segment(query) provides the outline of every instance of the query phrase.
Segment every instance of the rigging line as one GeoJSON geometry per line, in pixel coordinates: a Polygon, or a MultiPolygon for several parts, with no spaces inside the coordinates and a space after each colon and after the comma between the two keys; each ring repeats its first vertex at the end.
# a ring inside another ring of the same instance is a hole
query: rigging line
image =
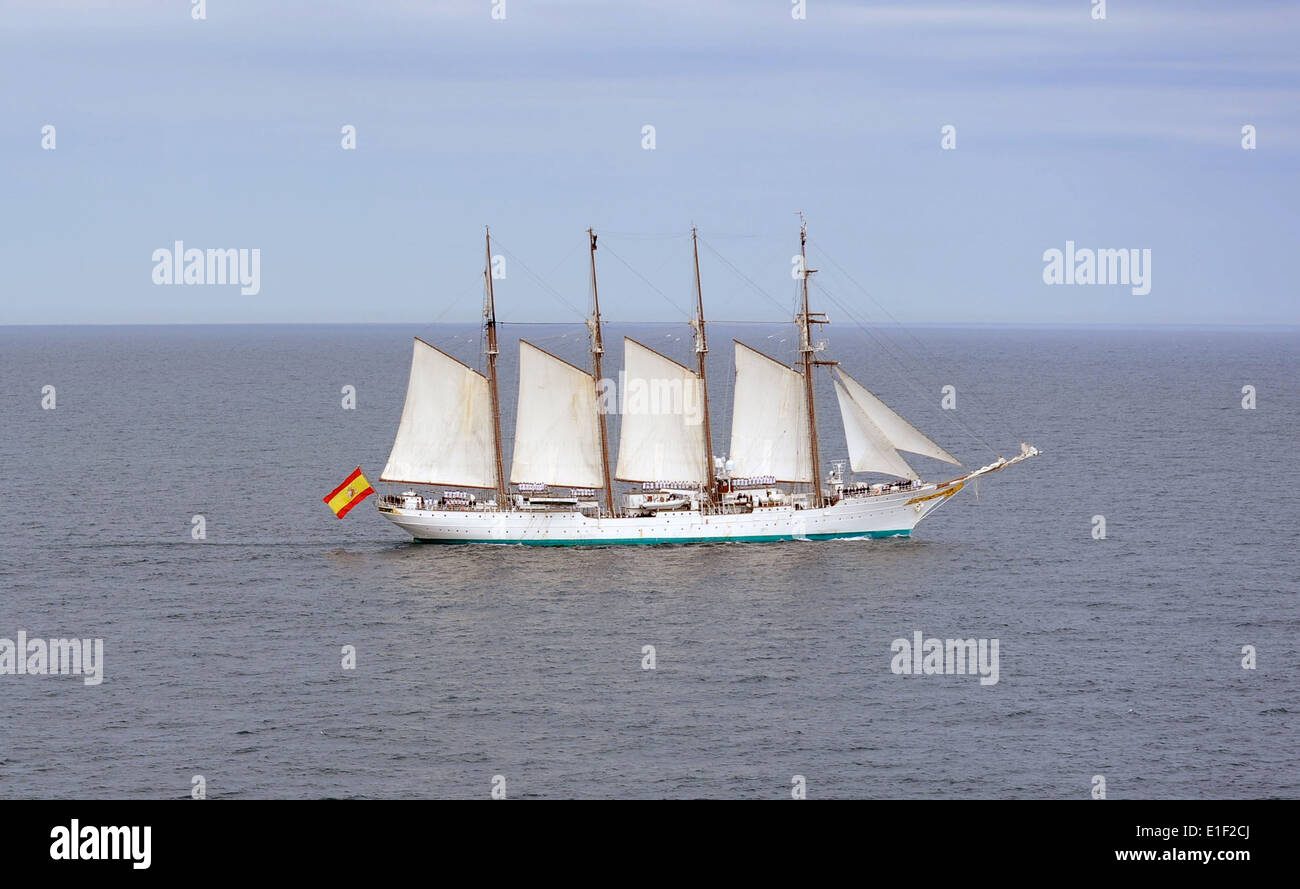
{"type": "MultiPolygon", "coordinates": [[[[859,329],[859,334],[864,334],[864,343],[868,336],[897,367],[898,374],[911,390],[924,400],[928,400],[931,396],[919,387],[909,376],[908,363],[893,350],[897,348],[885,338],[872,331],[866,323],[855,316],[850,308],[823,287],[822,290],[831,300],[859,329]]],[[[1000,450],[959,415],[951,411],[946,410],[942,412],[950,422],[980,443],[994,456],[1000,456],[1000,450]]]]}
{"type": "Polygon", "coordinates": [[[789,306],[782,303],[758,285],[722,255],[704,238],[700,237],[699,241],[715,256],[736,274],[744,280],[759,293],[763,295],[781,309],[783,313],[789,311],[789,306]]]}
{"type": "Polygon", "coordinates": [[[474,345],[475,339],[461,335],[448,335],[450,336],[422,338],[428,344],[446,353],[453,355],[465,347],[474,345]]]}
{"type": "MultiPolygon", "coordinates": [[[[682,258],[682,254],[673,252],[669,250],[666,257],[656,268],[652,274],[658,275],[669,263],[677,262],[681,262],[682,258]]],[[[689,266],[686,262],[681,264],[689,270],[689,266]]]]}
{"type": "Polygon", "coordinates": [[[606,245],[606,250],[616,259],[648,286],[662,297],[666,301],[686,317],[691,317],[691,313],[685,310],[678,304],[660,290],[642,274],[634,268],[615,251],[606,245]]]}
{"type": "Polygon", "coordinates": [[[689,237],[689,233],[661,232],[662,233],[648,232],[628,232],[608,231],[602,230],[597,233],[603,236],[610,236],[643,239],[655,239],[659,240],[682,239],[689,237]]]}
{"type": "MultiPolygon", "coordinates": [[[[843,311],[848,318],[858,327],[861,334],[865,334],[864,339],[869,336],[885,355],[897,365],[902,379],[909,388],[924,400],[929,396],[909,377],[906,364],[894,351],[894,347],[886,340],[875,333],[861,320],[853,312],[848,306],[823,286],[819,286],[819,290],[825,294],[839,310],[843,311]]],[[[963,431],[974,438],[996,455],[998,451],[988,441],[960,417],[945,410],[946,417],[963,431]]]]}
{"type": "Polygon", "coordinates": [[[787,326],[791,324],[789,320],[777,321],[771,320],[765,321],[743,320],[715,319],[709,319],[709,325],[726,324],[741,326],[754,325],[778,325],[787,326]]]}
{"type": "MultiPolygon", "coordinates": [[[[457,308],[464,305],[463,301],[459,299],[457,300],[448,300],[442,311],[425,323],[435,324],[441,321],[453,308],[457,308]]],[[[482,286],[482,280],[481,273],[475,276],[475,281],[478,286],[482,286]]],[[[471,322],[451,322],[454,323],[473,323],[471,322]]]]}
{"type": "Polygon", "coordinates": [[[503,321],[498,319],[498,326],[567,326],[586,329],[582,320],[569,321],[503,321]]]}
{"type": "Polygon", "coordinates": [[[908,369],[905,365],[903,359],[894,352],[894,345],[887,339],[880,335],[867,324],[865,320],[859,319],[845,302],[841,301],[830,289],[819,283],[817,287],[818,292],[824,295],[839,309],[874,342],[887,357],[893,360],[900,377],[910,386],[916,387],[908,375],[908,369]]]}
{"type": "Polygon", "coordinates": [[[881,303],[823,248],[817,244],[813,244],[814,248],[826,259],[860,291],[904,334],[909,338],[926,361],[933,365],[940,361],[940,357],[927,348],[914,334],[888,311],[881,303]]]}
{"type": "Polygon", "coordinates": [[[573,335],[567,334],[552,334],[548,336],[536,337],[530,337],[529,342],[538,347],[553,347],[553,344],[563,343],[582,342],[586,336],[579,336],[576,330],[573,335]]]}
{"type": "MultiPolygon", "coordinates": [[[[890,359],[898,365],[901,377],[910,389],[924,400],[929,397],[908,375],[905,363],[894,353],[893,348],[887,341],[873,333],[867,325],[857,317],[847,305],[823,286],[819,285],[818,289],[859,328],[860,333],[872,339],[890,359]]],[[[998,452],[994,446],[959,416],[950,411],[942,411],[948,419],[983,445],[996,456],[998,452]]]]}
{"type": "Polygon", "coordinates": [[[548,277],[553,276],[583,244],[575,239],[575,241],[569,250],[551,270],[548,274],[548,277]]]}
{"type": "MultiPolygon", "coordinates": [[[[584,326],[583,321],[532,321],[518,320],[504,321],[498,318],[497,322],[498,326],[571,326],[580,328],[584,326]]],[[[655,326],[666,327],[680,325],[680,320],[648,320],[606,319],[602,322],[607,325],[632,326],[655,326]]],[[[790,325],[791,321],[767,321],[711,319],[707,322],[711,325],[720,324],[729,324],[739,326],[762,325],[790,325]]]]}
{"type": "Polygon", "coordinates": [[[545,291],[560,302],[578,317],[585,317],[586,313],[580,310],[567,300],[563,295],[529,267],[524,261],[511,251],[498,239],[494,238],[493,243],[514,261],[518,265],[523,268],[526,274],[545,291]]]}

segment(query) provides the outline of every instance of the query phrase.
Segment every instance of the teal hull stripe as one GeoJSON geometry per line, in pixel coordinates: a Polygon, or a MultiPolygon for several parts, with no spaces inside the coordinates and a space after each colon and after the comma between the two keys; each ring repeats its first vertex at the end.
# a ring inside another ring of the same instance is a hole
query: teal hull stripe
{"type": "Polygon", "coordinates": [[[672,538],[574,539],[570,540],[558,539],[547,540],[431,539],[414,538],[416,543],[462,545],[467,544],[523,545],[536,546],[595,546],[684,544],[738,542],[779,542],[805,539],[819,541],[843,539],[902,537],[910,536],[910,529],[897,530],[819,534],[810,534],[805,536],[781,535],[725,537],[672,538]]]}

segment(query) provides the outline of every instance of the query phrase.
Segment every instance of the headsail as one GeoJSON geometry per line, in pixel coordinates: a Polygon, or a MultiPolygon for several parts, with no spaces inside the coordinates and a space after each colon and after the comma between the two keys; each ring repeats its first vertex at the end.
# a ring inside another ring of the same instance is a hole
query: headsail
{"type": "Polygon", "coordinates": [[[904,451],[959,465],[961,461],[938,445],[873,395],[863,385],[840,369],[836,368],[835,393],[840,402],[840,415],[844,421],[844,433],[849,445],[849,463],[855,472],[881,472],[904,478],[921,478],[897,452],[904,451]]]}
{"type": "Polygon", "coordinates": [[[807,483],[813,480],[805,388],[802,374],[736,340],[735,345],[736,375],[731,436],[730,457],[734,462],[733,477],[773,476],[779,481],[790,483],[807,483]]]}
{"type": "Polygon", "coordinates": [[[621,434],[616,476],[619,480],[644,482],[666,480],[707,484],[709,467],[702,408],[703,388],[699,374],[625,336],[624,345],[625,353],[621,434]]]}
{"type": "Polygon", "coordinates": [[[883,432],[857,403],[837,378],[834,384],[844,426],[850,457],[851,469],[856,472],[878,472],[919,481],[919,475],[899,455],[883,432]]]}
{"type": "Polygon", "coordinates": [[[520,377],[513,461],[510,475],[512,483],[535,483],[600,489],[605,484],[594,379],[592,375],[521,339],[519,371],[520,377]]]}
{"type": "Polygon", "coordinates": [[[835,372],[850,398],[881,431],[894,449],[929,457],[956,465],[961,465],[960,461],[913,426],[860,384],[837,367],[835,372]]]}
{"type": "Polygon", "coordinates": [[[485,488],[496,488],[496,476],[493,454],[493,428],[489,382],[483,375],[416,337],[404,408],[393,448],[381,476],[381,481],[421,484],[438,484],[485,488]]]}

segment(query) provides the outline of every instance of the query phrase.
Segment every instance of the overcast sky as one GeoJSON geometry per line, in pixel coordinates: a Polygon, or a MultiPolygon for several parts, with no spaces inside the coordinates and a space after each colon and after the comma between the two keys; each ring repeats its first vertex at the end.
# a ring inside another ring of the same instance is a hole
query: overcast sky
{"type": "Polygon", "coordinates": [[[806,20],[793,19],[791,0],[507,0],[505,21],[492,19],[494,0],[337,2],[209,0],[204,21],[193,20],[190,0],[0,0],[0,323],[476,321],[485,224],[491,225],[508,259],[496,293],[504,320],[570,320],[587,305],[585,227],[603,232],[598,253],[603,311],[610,320],[675,320],[690,306],[690,225],[708,241],[700,259],[710,316],[728,320],[778,320],[791,302],[799,210],[806,212],[822,307],[911,322],[1300,323],[1296,275],[1300,196],[1300,11],[1293,2],[1111,2],[1098,22],[1090,0],[1027,3],[807,1],[806,20]],[[237,286],[154,286],[152,253],[179,240],[198,248],[259,248],[261,291],[243,296],[237,286]],[[1136,296],[1128,286],[1045,286],[1043,253],[1070,240],[1081,247],[1150,249],[1151,292],[1136,296]],[[356,126],[357,150],[341,148],[343,125],[356,126]],[[1242,149],[1242,126],[1257,127],[1257,149],[1242,149]],[[943,126],[956,127],[956,149],[941,148],[943,126]],[[56,149],[42,150],[43,126],[55,126],[56,149]],[[655,149],[643,149],[644,126],[655,127],[655,149]]]}

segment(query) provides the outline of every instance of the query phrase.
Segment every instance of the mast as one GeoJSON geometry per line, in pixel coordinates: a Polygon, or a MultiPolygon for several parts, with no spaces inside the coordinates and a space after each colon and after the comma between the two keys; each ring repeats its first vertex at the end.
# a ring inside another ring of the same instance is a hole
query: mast
{"type": "MultiPolygon", "coordinates": [[[[596,275],[595,254],[597,247],[597,235],[589,228],[591,282],[593,298],[593,314],[588,323],[590,331],[595,385],[599,386],[603,378],[602,361],[604,355],[596,275]]],[[[598,400],[598,412],[605,499],[607,511],[610,516],[614,516],[614,506],[610,468],[607,427],[605,413],[600,409],[598,400]]]]}
{"type": "Polygon", "coordinates": [[[697,230],[693,225],[692,232],[695,278],[697,293],[697,306],[696,317],[693,324],[696,334],[696,351],[698,358],[698,372],[701,384],[703,408],[703,418],[706,448],[707,479],[709,498],[714,499],[716,483],[711,434],[706,369],[706,357],[708,351],[703,311],[702,292],[698,255],[697,230]]]}
{"type": "Polygon", "coordinates": [[[802,355],[803,369],[808,416],[810,452],[816,508],[823,507],[823,498],[814,397],[813,368],[819,363],[813,357],[815,351],[810,326],[815,323],[826,323],[824,319],[815,321],[810,314],[808,280],[814,270],[808,270],[806,256],[806,221],[800,211],[801,225],[800,235],[802,275],[802,310],[796,319],[800,326],[800,351],[802,355]]]}
{"type": "Polygon", "coordinates": [[[499,351],[496,326],[490,240],[490,230],[485,225],[486,256],[485,275],[486,284],[484,314],[487,345],[487,357],[491,407],[493,416],[493,437],[497,487],[497,500],[499,509],[506,509],[508,502],[508,494],[503,465],[498,376],[496,362],[499,351]]]}

